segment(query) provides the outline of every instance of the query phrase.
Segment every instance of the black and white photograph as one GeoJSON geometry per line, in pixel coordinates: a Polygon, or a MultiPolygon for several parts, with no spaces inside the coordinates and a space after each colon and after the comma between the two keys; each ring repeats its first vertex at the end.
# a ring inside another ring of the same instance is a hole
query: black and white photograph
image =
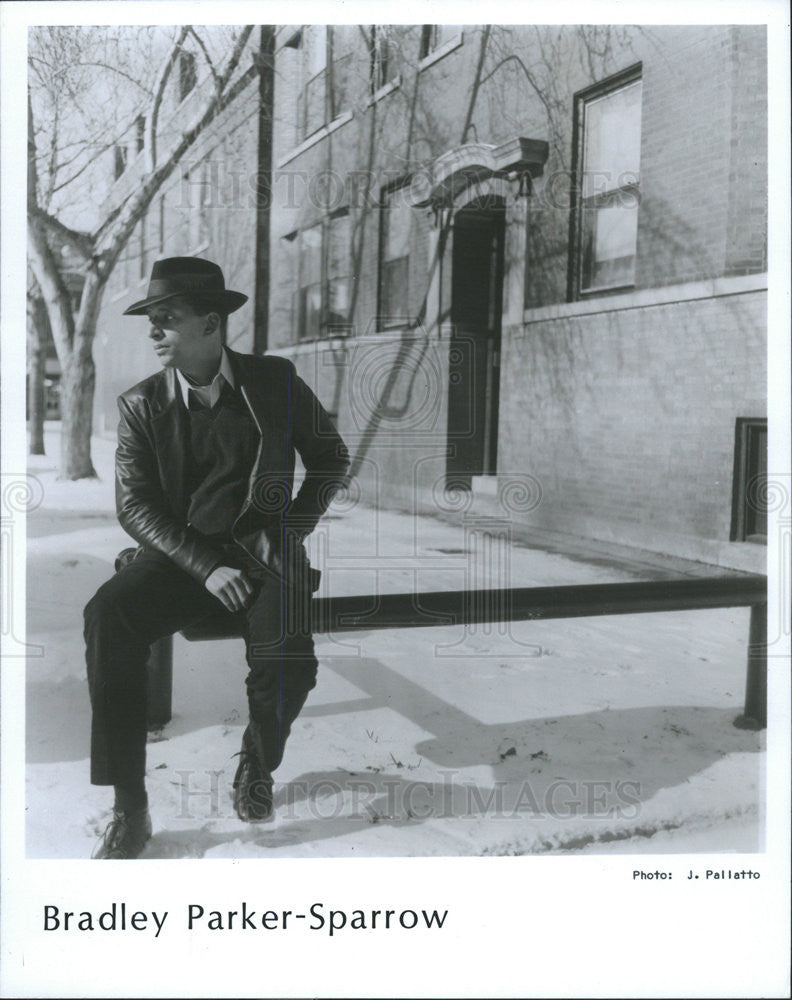
{"type": "MultiPolygon", "coordinates": [[[[26,963],[6,938],[7,996],[427,995],[482,996],[785,996],[786,936],[765,939],[761,971],[671,967],[644,980],[565,969],[433,972],[427,981],[411,963],[375,985],[280,971],[274,980],[202,978],[200,949],[317,948],[325,963],[360,949],[425,949],[440,961],[500,932],[491,908],[525,906],[536,872],[537,912],[504,932],[511,947],[541,921],[561,920],[577,894],[573,872],[609,875],[584,901],[590,923],[615,882],[620,906],[614,941],[648,918],[647,955],[663,944],[653,908],[689,927],[731,919],[735,943],[757,919],[787,930],[789,627],[792,484],[789,463],[788,185],[774,171],[788,160],[788,55],[777,61],[780,5],[688,5],[689,16],[653,17],[648,4],[603,5],[602,14],[479,8],[420,4],[368,8],[398,23],[363,23],[365,7],[295,5],[18,4],[15,86],[3,86],[3,156],[25,175],[3,170],[4,261],[15,258],[3,328],[4,870],[30,868],[36,899],[12,937],[54,955],[123,946],[124,962],[168,949],[169,932],[196,964],[153,985],[152,969],[82,981],[26,963]],[[431,875],[463,891],[469,871],[475,923],[465,925],[431,875]],[[227,907],[222,873],[252,889],[227,907]],[[428,890],[372,892],[377,879],[428,890]]],[[[568,963],[584,926],[574,919],[554,962],[568,963]]]]}

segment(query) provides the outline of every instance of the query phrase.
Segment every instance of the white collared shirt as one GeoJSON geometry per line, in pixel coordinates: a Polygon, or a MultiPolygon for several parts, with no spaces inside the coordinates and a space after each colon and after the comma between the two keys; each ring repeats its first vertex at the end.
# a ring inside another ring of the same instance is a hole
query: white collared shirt
{"type": "Polygon", "coordinates": [[[191,392],[201,405],[213,408],[219,400],[225,380],[233,390],[235,386],[235,380],[232,368],[225,348],[222,348],[220,367],[210,385],[199,386],[191,384],[180,370],[176,369],[177,382],[181,390],[183,400],[188,409],[191,392]]]}

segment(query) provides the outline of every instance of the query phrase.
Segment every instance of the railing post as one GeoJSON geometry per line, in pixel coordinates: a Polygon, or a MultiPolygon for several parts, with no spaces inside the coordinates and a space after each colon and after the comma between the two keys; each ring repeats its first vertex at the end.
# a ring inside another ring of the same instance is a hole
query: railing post
{"type": "Polygon", "coordinates": [[[173,644],[173,636],[167,636],[152,643],[147,664],[147,728],[151,731],[160,729],[171,721],[172,713],[173,644]]]}
{"type": "Polygon", "coordinates": [[[744,713],[733,722],[738,728],[763,729],[767,724],[767,603],[752,605],[750,620],[747,657],[747,670],[744,713]]]}

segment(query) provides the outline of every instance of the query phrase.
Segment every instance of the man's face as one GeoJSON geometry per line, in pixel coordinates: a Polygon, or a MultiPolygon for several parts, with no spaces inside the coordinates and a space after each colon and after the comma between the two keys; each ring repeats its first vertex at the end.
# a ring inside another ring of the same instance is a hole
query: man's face
{"type": "Polygon", "coordinates": [[[198,316],[187,301],[179,297],[176,297],[151,307],[146,311],[151,323],[149,335],[158,358],[163,367],[173,367],[189,371],[191,365],[206,358],[207,352],[213,346],[213,339],[207,331],[211,326],[210,315],[198,316]]]}

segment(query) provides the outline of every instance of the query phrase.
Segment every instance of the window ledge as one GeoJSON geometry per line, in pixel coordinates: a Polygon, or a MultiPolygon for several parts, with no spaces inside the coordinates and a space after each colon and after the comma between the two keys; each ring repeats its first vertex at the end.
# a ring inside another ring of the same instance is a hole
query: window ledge
{"type": "Polygon", "coordinates": [[[367,104],[369,107],[378,102],[401,86],[401,77],[400,75],[382,86],[369,97],[367,104]]]}
{"type": "Polygon", "coordinates": [[[464,40],[464,33],[460,33],[452,38],[420,60],[418,64],[418,68],[419,72],[423,70],[437,62],[449,53],[462,45],[464,40]]]}
{"type": "Polygon", "coordinates": [[[331,122],[325,125],[320,128],[278,160],[276,166],[280,168],[322,140],[348,122],[353,118],[353,113],[351,110],[341,114],[331,122]]]}
{"type": "Polygon", "coordinates": [[[722,277],[692,282],[597,296],[573,302],[533,307],[523,311],[523,323],[545,322],[569,317],[665,305],[674,303],[756,292],[768,290],[768,276],[766,272],[760,274],[732,277],[722,277]]]}

